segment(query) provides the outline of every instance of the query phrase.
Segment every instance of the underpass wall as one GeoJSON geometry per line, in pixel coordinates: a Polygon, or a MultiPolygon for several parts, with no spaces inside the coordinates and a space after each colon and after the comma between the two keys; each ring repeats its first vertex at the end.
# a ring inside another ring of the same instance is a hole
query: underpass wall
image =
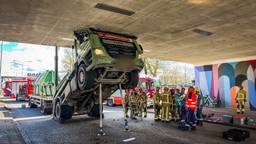
{"type": "Polygon", "coordinates": [[[236,106],[235,97],[239,89],[239,86],[243,86],[246,91],[247,91],[248,95],[248,101],[246,106],[252,111],[256,111],[256,86],[255,82],[256,76],[256,60],[248,60],[250,61],[245,61],[226,63],[217,64],[211,65],[199,66],[195,67],[195,82],[197,86],[201,88],[203,95],[209,95],[213,100],[218,101],[221,107],[225,107],[229,108],[231,107],[235,108],[236,106]]]}

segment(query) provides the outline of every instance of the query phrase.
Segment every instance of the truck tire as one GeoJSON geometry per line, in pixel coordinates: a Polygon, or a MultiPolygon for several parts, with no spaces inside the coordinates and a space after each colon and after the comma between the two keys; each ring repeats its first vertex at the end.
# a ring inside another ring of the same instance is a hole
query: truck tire
{"type": "Polygon", "coordinates": [[[72,118],[73,112],[74,111],[73,107],[71,107],[67,105],[61,105],[60,101],[57,101],[55,107],[55,115],[56,121],[57,119],[60,123],[64,123],[63,122],[72,118]]]}
{"type": "Polygon", "coordinates": [[[128,81],[124,84],[121,86],[125,89],[128,89],[133,88],[137,86],[139,81],[139,75],[138,71],[134,70],[134,71],[129,72],[127,76],[128,77],[128,81]]]}
{"type": "Polygon", "coordinates": [[[94,80],[95,76],[93,71],[86,71],[86,68],[85,63],[84,65],[83,63],[79,65],[77,73],[77,83],[79,90],[91,89],[94,83],[94,80]]]}
{"type": "MultiPolygon", "coordinates": [[[[88,116],[99,118],[100,118],[100,113],[99,104],[94,104],[93,106],[88,113],[88,116]]],[[[102,114],[102,118],[104,118],[104,114],[102,114]]]]}

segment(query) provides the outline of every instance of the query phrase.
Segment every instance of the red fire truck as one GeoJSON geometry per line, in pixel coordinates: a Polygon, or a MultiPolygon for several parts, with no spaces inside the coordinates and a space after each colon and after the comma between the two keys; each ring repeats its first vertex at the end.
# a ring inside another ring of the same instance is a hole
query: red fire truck
{"type": "Polygon", "coordinates": [[[29,78],[22,78],[24,79],[16,80],[9,80],[5,81],[4,85],[4,89],[3,90],[4,96],[10,96],[12,98],[16,98],[17,101],[21,100],[25,100],[29,98],[29,97],[33,92],[33,87],[31,83],[33,82],[33,80],[29,78]]]}
{"type": "MultiPolygon", "coordinates": [[[[145,91],[148,96],[148,106],[152,106],[153,104],[152,95],[154,92],[154,88],[153,90],[155,80],[153,78],[146,76],[140,76],[139,79],[138,87],[142,88],[145,91]]],[[[109,106],[113,106],[122,105],[122,99],[120,93],[120,91],[118,90],[110,96],[107,101],[107,105],[109,106]]],[[[123,93],[124,94],[125,94],[124,90],[123,93]]]]}

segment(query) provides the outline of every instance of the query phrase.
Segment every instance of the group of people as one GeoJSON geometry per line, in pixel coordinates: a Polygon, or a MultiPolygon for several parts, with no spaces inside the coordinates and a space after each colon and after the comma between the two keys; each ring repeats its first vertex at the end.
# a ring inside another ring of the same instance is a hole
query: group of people
{"type": "MultiPolygon", "coordinates": [[[[204,104],[204,99],[199,87],[192,86],[187,89],[185,88],[178,89],[180,88],[170,88],[166,87],[162,88],[156,87],[155,91],[153,94],[154,111],[154,115],[155,121],[160,121],[164,122],[177,121],[191,127],[196,127],[197,123],[203,121],[202,112],[204,104]]],[[[146,93],[140,88],[133,89],[126,89],[125,92],[124,106],[125,110],[125,115],[128,119],[128,110],[130,109],[131,114],[130,115],[131,118],[135,118],[137,116],[142,117],[147,117],[147,101],[148,97],[146,93]]],[[[235,98],[237,105],[237,113],[241,113],[244,114],[244,106],[247,99],[247,92],[241,86],[235,98]]]]}
{"type": "MultiPolygon", "coordinates": [[[[157,86],[153,94],[154,112],[154,117],[156,121],[160,120],[163,122],[170,122],[170,120],[183,122],[188,124],[195,127],[197,121],[202,120],[203,98],[199,88],[197,87],[189,87],[186,92],[186,88],[177,89],[179,88],[171,88],[165,87],[161,89],[157,86]]],[[[130,109],[131,114],[130,115],[131,118],[135,118],[137,116],[143,117],[147,117],[147,99],[148,97],[144,91],[140,88],[133,89],[125,89],[124,108],[125,115],[128,119],[128,110],[130,109]]]]}
{"type": "Polygon", "coordinates": [[[137,88],[133,89],[127,89],[125,90],[124,107],[125,116],[128,118],[128,111],[130,108],[131,115],[130,113],[130,117],[135,119],[136,117],[137,116],[146,118],[147,116],[147,98],[148,98],[145,92],[140,88],[137,88]]]}
{"type": "Polygon", "coordinates": [[[171,120],[176,121],[178,121],[186,123],[192,126],[196,126],[196,122],[198,121],[202,121],[202,120],[203,98],[199,88],[197,87],[189,87],[187,91],[187,93],[185,88],[177,89],[179,88],[173,88],[169,89],[168,87],[164,87],[162,92],[160,92],[160,88],[156,88],[156,90],[153,96],[154,104],[155,119],[156,121],[160,120],[164,122],[170,122],[170,117],[171,115],[171,120]]]}

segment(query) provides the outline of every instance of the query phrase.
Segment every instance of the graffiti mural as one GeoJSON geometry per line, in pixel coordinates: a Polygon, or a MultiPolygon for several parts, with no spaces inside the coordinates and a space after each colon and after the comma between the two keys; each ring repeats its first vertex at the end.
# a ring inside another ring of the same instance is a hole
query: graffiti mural
{"type": "Polygon", "coordinates": [[[195,81],[196,85],[200,87],[204,96],[208,95],[214,100],[219,102],[220,106],[225,107],[236,107],[235,97],[239,89],[239,86],[243,86],[246,91],[247,91],[248,95],[248,106],[252,111],[256,111],[256,82],[255,84],[256,76],[256,60],[252,60],[248,61],[236,62],[210,65],[202,66],[197,66],[195,69],[195,81]]]}

